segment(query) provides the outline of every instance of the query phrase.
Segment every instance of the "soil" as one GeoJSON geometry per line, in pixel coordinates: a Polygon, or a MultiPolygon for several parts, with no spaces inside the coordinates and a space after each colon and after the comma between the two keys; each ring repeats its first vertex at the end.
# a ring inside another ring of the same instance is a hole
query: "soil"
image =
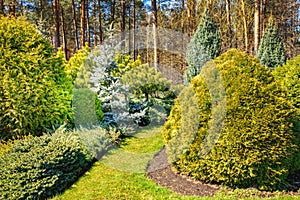
{"type": "MultiPolygon", "coordinates": [[[[220,190],[226,191],[224,192],[227,193],[234,190],[230,189],[223,190],[221,186],[212,184],[207,184],[200,181],[195,180],[189,177],[181,175],[173,171],[170,164],[168,162],[167,155],[165,147],[159,151],[148,164],[147,169],[147,177],[151,179],[161,186],[165,187],[182,195],[197,196],[203,197],[206,196],[213,196],[220,190]]],[[[298,174],[296,183],[298,183],[297,187],[293,189],[295,191],[289,191],[281,194],[283,195],[300,196],[300,176],[298,174]]],[[[278,195],[278,193],[266,192],[260,192],[253,194],[249,194],[249,197],[273,197],[278,195]]]]}
{"type": "Polygon", "coordinates": [[[154,157],[149,163],[147,169],[147,176],[153,180],[160,185],[165,187],[178,193],[183,195],[200,196],[214,196],[219,189],[219,186],[215,185],[205,184],[199,181],[193,180],[191,178],[178,174],[171,169],[171,165],[168,162],[167,158],[166,149],[164,148],[154,156],[154,157]]]}

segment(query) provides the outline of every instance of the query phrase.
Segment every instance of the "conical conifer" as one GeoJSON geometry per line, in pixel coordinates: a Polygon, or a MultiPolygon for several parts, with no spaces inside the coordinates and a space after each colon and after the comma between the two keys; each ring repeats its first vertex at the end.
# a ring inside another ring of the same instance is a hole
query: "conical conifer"
{"type": "Polygon", "coordinates": [[[267,27],[267,29],[263,36],[262,40],[260,45],[256,56],[260,59],[261,64],[262,64],[272,69],[273,69],[278,66],[282,66],[285,62],[286,60],[285,53],[284,44],[280,36],[277,28],[275,24],[271,18],[270,21],[267,27]]]}
{"type": "Polygon", "coordinates": [[[188,67],[185,73],[185,81],[187,85],[192,78],[199,74],[203,65],[209,60],[215,58],[220,55],[220,50],[221,42],[219,30],[215,22],[211,18],[207,10],[201,21],[197,30],[193,36],[188,46],[187,51],[186,59],[188,64],[188,67]]]}

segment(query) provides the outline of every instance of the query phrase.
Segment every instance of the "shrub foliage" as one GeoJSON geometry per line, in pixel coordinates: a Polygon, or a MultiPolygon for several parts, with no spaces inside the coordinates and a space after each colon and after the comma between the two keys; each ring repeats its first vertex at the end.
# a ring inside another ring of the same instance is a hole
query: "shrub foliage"
{"type": "Polygon", "coordinates": [[[80,142],[80,138],[72,133],[62,133],[58,132],[51,135],[46,135],[39,137],[28,136],[27,138],[18,142],[7,152],[0,158],[0,199],[45,199],[63,191],[77,180],[78,177],[86,170],[89,165],[90,159],[86,150],[80,142]]]}
{"type": "Polygon", "coordinates": [[[76,128],[90,128],[94,126],[99,124],[103,117],[102,106],[102,102],[98,99],[97,94],[89,89],[80,88],[78,89],[73,89],[73,99],[72,104],[73,110],[74,124],[76,128]]]}
{"type": "Polygon", "coordinates": [[[139,116],[137,120],[137,124],[144,126],[150,123],[159,124],[165,121],[166,117],[173,103],[175,96],[174,92],[171,89],[171,85],[172,81],[168,80],[162,76],[160,72],[156,72],[154,68],[147,65],[140,65],[133,68],[125,73],[121,78],[121,82],[129,87],[130,94],[132,93],[129,104],[130,106],[129,113],[139,113],[145,110],[145,115],[139,116]]]}
{"type": "MultiPolygon", "coordinates": [[[[287,92],[287,97],[297,110],[297,117],[298,117],[296,125],[293,129],[298,132],[298,141],[300,144],[300,95],[299,97],[300,91],[300,55],[297,56],[297,57],[293,59],[288,61],[285,65],[276,67],[272,72],[275,78],[279,83],[283,89],[287,92]]],[[[299,164],[299,169],[300,167],[300,150],[296,159],[299,161],[294,161],[299,164]]]]}
{"type": "Polygon", "coordinates": [[[77,76],[80,69],[85,62],[88,56],[88,55],[91,51],[87,44],[85,46],[72,56],[68,62],[66,62],[65,66],[65,70],[67,74],[72,80],[74,83],[75,81],[77,76]]]}
{"type": "Polygon", "coordinates": [[[63,123],[70,113],[71,107],[71,97],[69,87],[68,80],[64,71],[63,59],[60,55],[55,56],[49,42],[31,25],[22,19],[15,19],[2,17],[0,20],[0,110],[0,137],[6,139],[15,136],[31,134],[40,134],[48,128],[52,128],[53,125],[63,123]]]}
{"type": "Polygon", "coordinates": [[[297,56],[297,57],[293,59],[288,61],[285,65],[277,67],[273,72],[272,72],[275,78],[280,84],[287,92],[288,93],[287,97],[293,104],[297,109],[299,117],[300,115],[300,80],[299,82],[300,76],[300,55],[297,56]]]}
{"type": "Polygon", "coordinates": [[[220,132],[207,139],[209,128],[217,119],[212,118],[214,107],[218,105],[212,100],[214,95],[206,84],[215,76],[204,78],[200,75],[193,79],[190,86],[180,94],[164,127],[164,132],[169,158],[175,169],[181,173],[191,176],[203,181],[222,184],[234,187],[257,187],[263,190],[271,190],[284,187],[287,175],[294,172],[297,168],[297,164],[295,160],[299,147],[296,139],[297,135],[292,129],[295,118],[295,109],[285,97],[286,94],[275,81],[269,70],[260,64],[259,60],[237,50],[231,50],[207,64],[215,64],[222,78],[226,93],[226,118],[220,132]],[[202,154],[203,150],[215,136],[215,141],[208,154],[202,154]],[[193,100],[194,96],[197,101],[197,107],[188,106],[193,100]],[[195,93],[191,95],[186,90],[191,90],[195,93]],[[196,131],[188,131],[193,128],[196,131]],[[198,123],[195,126],[195,119],[198,123]]]}

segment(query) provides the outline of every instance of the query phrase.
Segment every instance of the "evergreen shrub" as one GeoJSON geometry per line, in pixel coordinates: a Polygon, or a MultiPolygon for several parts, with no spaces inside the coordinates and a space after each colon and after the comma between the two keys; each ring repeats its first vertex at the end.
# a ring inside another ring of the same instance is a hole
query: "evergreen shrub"
{"type": "Polygon", "coordinates": [[[89,49],[88,45],[87,45],[82,48],[83,49],[78,50],[78,52],[74,54],[73,55],[67,63],[66,61],[65,70],[67,74],[72,80],[74,83],[75,81],[77,76],[80,69],[84,64],[87,58],[89,53],[91,52],[90,48],[89,49]]]}
{"type": "Polygon", "coordinates": [[[298,135],[293,129],[296,116],[295,108],[286,98],[286,94],[275,80],[270,70],[260,64],[258,59],[237,50],[231,50],[205,65],[215,65],[222,78],[226,96],[226,102],[217,102],[212,101],[214,95],[213,88],[208,89],[208,82],[214,83],[215,76],[209,76],[204,79],[202,75],[195,77],[188,88],[184,89],[178,98],[164,127],[164,134],[169,160],[177,171],[203,181],[213,183],[218,183],[233,187],[256,187],[262,190],[271,190],[287,188],[286,177],[299,169],[299,160],[296,159],[299,154],[299,143],[297,139],[298,135]],[[226,109],[226,117],[223,122],[218,119],[212,119],[213,110],[219,103],[223,104],[226,109]],[[222,124],[219,134],[215,132],[211,135],[207,134],[215,121],[222,124]],[[203,151],[209,144],[213,144],[207,154],[203,154],[203,151]],[[212,138],[216,143],[210,143],[212,138]]]}
{"type": "MultiPolygon", "coordinates": [[[[272,73],[281,86],[287,93],[287,99],[293,104],[297,111],[297,120],[296,125],[294,128],[295,132],[298,132],[298,141],[300,144],[300,94],[300,55],[298,55],[298,56],[291,60],[287,61],[287,63],[282,66],[279,66],[275,68],[276,69],[272,71],[272,73]]],[[[300,165],[300,150],[297,158],[299,161],[295,161],[300,165]]]]}
{"type": "Polygon", "coordinates": [[[39,135],[58,124],[62,124],[69,116],[71,112],[71,105],[70,82],[64,70],[63,58],[59,55],[54,55],[51,45],[34,27],[24,20],[4,17],[0,17],[0,22],[0,134],[0,139],[7,139],[28,134],[39,135]]]}
{"type": "Polygon", "coordinates": [[[81,142],[79,136],[72,133],[62,133],[58,131],[51,136],[49,135],[38,137],[29,136],[25,139],[18,142],[7,152],[0,157],[0,199],[45,199],[63,191],[74,183],[83,172],[88,169],[91,159],[86,149],[81,142]]]}
{"type": "Polygon", "coordinates": [[[173,104],[176,95],[174,91],[172,91],[171,86],[172,81],[168,80],[162,76],[160,72],[156,72],[154,68],[147,65],[141,65],[135,67],[124,73],[121,79],[122,84],[129,86],[129,90],[132,95],[131,96],[130,107],[129,112],[133,114],[136,113],[141,113],[146,109],[145,115],[137,118],[134,120],[141,126],[145,126],[152,122],[156,125],[165,120],[166,116],[170,111],[170,108],[173,104]]]}
{"type": "Polygon", "coordinates": [[[297,109],[298,115],[300,116],[300,65],[300,55],[297,56],[297,57],[293,59],[288,61],[285,65],[281,66],[279,66],[272,72],[275,78],[280,84],[283,89],[287,91],[287,97],[297,109]]]}
{"type": "Polygon", "coordinates": [[[84,144],[88,151],[91,157],[99,160],[104,154],[108,152],[109,149],[113,147],[115,143],[118,143],[118,138],[114,138],[113,135],[115,135],[111,132],[109,132],[105,129],[98,126],[99,127],[94,127],[90,129],[83,128],[75,132],[78,133],[78,134],[83,144],[84,144]]]}

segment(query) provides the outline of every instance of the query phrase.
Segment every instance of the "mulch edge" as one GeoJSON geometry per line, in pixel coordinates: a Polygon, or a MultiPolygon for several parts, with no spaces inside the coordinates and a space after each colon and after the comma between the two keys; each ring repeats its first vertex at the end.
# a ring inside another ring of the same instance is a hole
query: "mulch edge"
{"type": "Polygon", "coordinates": [[[207,197],[211,197],[216,195],[219,191],[223,194],[229,197],[246,198],[250,197],[265,198],[283,196],[300,196],[300,189],[296,192],[288,191],[290,192],[268,192],[255,190],[255,188],[248,188],[246,190],[250,191],[252,189],[256,191],[248,194],[240,194],[233,192],[236,190],[229,188],[224,188],[220,185],[204,183],[191,177],[186,176],[178,173],[174,171],[168,161],[165,146],[161,150],[154,155],[152,160],[148,164],[146,170],[146,176],[151,179],[159,185],[169,189],[181,195],[192,196],[207,197]],[[157,162],[158,160],[159,162],[158,166],[154,166],[157,162]]]}

